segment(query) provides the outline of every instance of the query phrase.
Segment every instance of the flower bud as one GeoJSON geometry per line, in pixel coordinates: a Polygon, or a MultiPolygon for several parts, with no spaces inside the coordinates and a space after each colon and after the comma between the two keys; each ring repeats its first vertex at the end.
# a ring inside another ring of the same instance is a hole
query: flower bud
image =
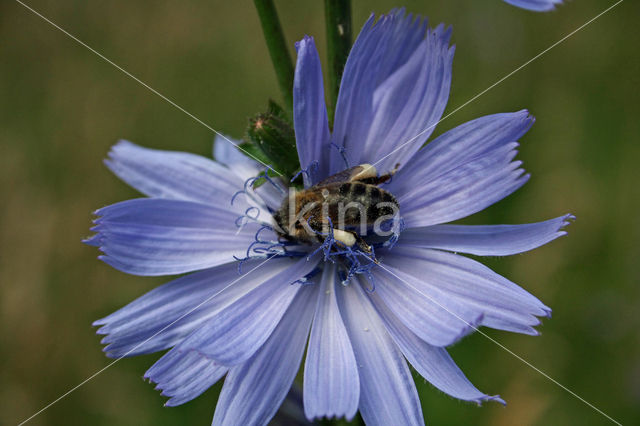
{"type": "Polygon", "coordinates": [[[249,125],[247,131],[247,137],[262,153],[266,157],[273,168],[286,176],[292,176],[300,167],[296,147],[295,132],[281,108],[274,103],[270,102],[268,112],[259,114],[249,120],[249,125]]]}

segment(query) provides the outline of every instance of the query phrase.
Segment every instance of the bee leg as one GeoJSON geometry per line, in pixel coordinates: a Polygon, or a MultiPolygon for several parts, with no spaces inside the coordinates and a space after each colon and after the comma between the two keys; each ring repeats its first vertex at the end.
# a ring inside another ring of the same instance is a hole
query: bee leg
{"type": "Polygon", "coordinates": [[[358,166],[358,172],[350,176],[350,181],[362,181],[373,178],[376,178],[378,174],[376,168],[370,164],[364,163],[358,166]]]}
{"type": "Polygon", "coordinates": [[[368,177],[364,179],[361,179],[361,182],[368,184],[374,185],[378,185],[383,183],[389,181],[397,171],[400,165],[400,163],[396,164],[393,170],[392,170],[388,173],[383,175],[372,177],[368,177]]]}
{"type": "Polygon", "coordinates": [[[352,232],[345,231],[338,229],[333,229],[333,238],[337,241],[343,244],[348,247],[352,247],[356,242],[356,237],[352,232]]]}
{"type": "MultiPolygon", "coordinates": [[[[356,238],[356,242],[359,248],[364,252],[368,254],[372,254],[372,249],[370,245],[366,243],[366,242],[361,236],[357,235],[354,237],[356,238]]],[[[375,255],[372,258],[373,262],[377,264],[379,263],[377,259],[376,260],[375,255]]]]}
{"type": "Polygon", "coordinates": [[[360,249],[366,253],[371,253],[372,251],[371,246],[367,244],[365,240],[361,237],[361,236],[357,235],[355,236],[356,242],[357,244],[360,249]]]}

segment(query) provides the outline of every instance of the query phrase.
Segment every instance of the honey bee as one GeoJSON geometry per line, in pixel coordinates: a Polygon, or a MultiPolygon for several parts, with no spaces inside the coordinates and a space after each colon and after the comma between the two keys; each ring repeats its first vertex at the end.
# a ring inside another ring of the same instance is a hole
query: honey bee
{"type": "Polygon", "coordinates": [[[277,233],[286,239],[306,243],[323,242],[326,237],[331,234],[334,240],[348,247],[352,247],[357,243],[362,250],[370,254],[371,248],[362,237],[373,225],[392,218],[399,210],[398,201],[391,193],[377,186],[391,178],[398,166],[390,173],[379,176],[374,166],[369,164],[363,164],[347,169],[331,176],[311,187],[300,191],[293,190],[284,200],[280,208],[274,215],[277,233]]]}

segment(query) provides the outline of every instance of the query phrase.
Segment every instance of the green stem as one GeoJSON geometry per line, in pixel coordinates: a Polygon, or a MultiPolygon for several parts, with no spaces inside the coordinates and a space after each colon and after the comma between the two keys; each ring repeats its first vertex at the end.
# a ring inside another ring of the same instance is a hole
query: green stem
{"type": "Polygon", "coordinates": [[[327,48],[329,68],[329,96],[328,115],[331,126],[333,122],[334,112],[339,90],[340,83],[345,64],[350,50],[352,41],[351,30],[351,0],[325,0],[325,15],[327,39],[327,48]]]}
{"type": "Polygon", "coordinates": [[[261,24],[268,49],[276,74],[277,80],[285,102],[286,108],[291,112],[293,109],[293,91],[294,67],[282,29],[273,0],[254,0],[254,2],[261,24]]]}

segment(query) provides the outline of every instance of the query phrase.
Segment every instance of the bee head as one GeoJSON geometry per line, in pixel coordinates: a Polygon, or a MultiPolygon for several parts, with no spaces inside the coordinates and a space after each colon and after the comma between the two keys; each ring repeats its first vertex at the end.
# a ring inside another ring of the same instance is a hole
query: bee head
{"type": "Polygon", "coordinates": [[[290,209],[294,207],[289,205],[289,198],[286,198],[283,202],[281,208],[272,214],[275,227],[275,231],[281,236],[293,241],[310,242],[317,242],[316,233],[307,231],[308,227],[305,227],[290,209]]]}
{"type": "Polygon", "coordinates": [[[290,228],[291,215],[289,211],[289,196],[283,202],[280,208],[273,214],[273,218],[276,232],[282,236],[289,237],[296,237],[290,228]]]}
{"type": "Polygon", "coordinates": [[[273,218],[276,230],[279,234],[286,234],[287,224],[288,223],[284,223],[286,220],[288,216],[285,211],[283,215],[282,209],[280,209],[273,214],[273,218]]]}

